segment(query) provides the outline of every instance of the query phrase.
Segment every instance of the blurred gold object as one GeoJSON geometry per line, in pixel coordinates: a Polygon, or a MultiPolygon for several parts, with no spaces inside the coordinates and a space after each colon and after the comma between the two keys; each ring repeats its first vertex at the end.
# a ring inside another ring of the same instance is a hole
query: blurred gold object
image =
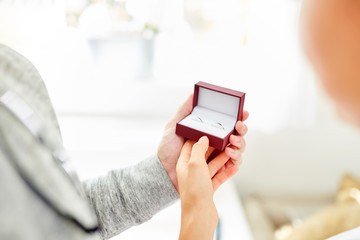
{"type": "Polygon", "coordinates": [[[360,184],[356,179],[349,175],[345,175],[342,179],[340,187],[338,192],[336,196],[336,202],[338,203],[342,203],[350,201],[355,201],[360,204],[360,184]]]}
{"type": "Polygon", "coordinates": [[[350,192],[350,196],[360,204],[360,190],[355,188],[351,188],[353,189],[350,189],[349,194],[350,192]]]}
{"type": "Polygon", "coordinates": [[[285,225],[281,227],[275,231],[274,236],[276,240],[283,240],[288,239],[291,235],[294,229],[294,226],[292,224],[289,224],[285,225]]]}
{"type": "Polygon", "coordinates": [[[334,204],[322,209],[306,219],[298,225],[290,224],[283,225],[274,232],[274,240],[318,240],[325,239],[340,233],[354,228],[360,225],[360,182],[348,174],[342,178],[338,192],[337,192],[334,204]]]}

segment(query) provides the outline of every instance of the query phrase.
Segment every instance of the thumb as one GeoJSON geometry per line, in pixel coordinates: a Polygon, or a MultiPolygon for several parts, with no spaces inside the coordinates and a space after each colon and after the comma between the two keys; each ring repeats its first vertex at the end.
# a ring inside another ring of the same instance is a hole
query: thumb
{"type": "Polygon", "coordinates": [[[172,122],[176,122],[176,123],[180,121],[190,114],[192,112],[193,104],[193,94],[190,94],[190,95],[187,99],[179,108],[172,120],[172,122]]]}
{"type": "Polygon", "coordinates": [[[194,144],[192,149],[191,156],[191,160],[189,161],[204,161],[205,163],[205,156],[207,151],[209,147],[209,139],[205,136],[204,136],[200,138],[198,142],[194,144]]]}
{"type": "Polygon", "coordinates": [[[191,140],[187,140],[189,141],[186,141],[181,150],[179,160],[178,158],[178,163],[181,162],[185,162],[185,163],[189,162],[191,156],[192,148],[192,147],[195,143],[195,141],[191,140]]]}
{"type": "Polygon", "coordinates": [[[191,140],[187,140],[189,141],[186,141],[181,150],[181,152],[178,160],[176,164],[176,171],[177,179],[179,179],[179,177],[182,173],[188,164],[189,160],[190,162],[192,147],[195,143],[195,141],[191,140]]]}

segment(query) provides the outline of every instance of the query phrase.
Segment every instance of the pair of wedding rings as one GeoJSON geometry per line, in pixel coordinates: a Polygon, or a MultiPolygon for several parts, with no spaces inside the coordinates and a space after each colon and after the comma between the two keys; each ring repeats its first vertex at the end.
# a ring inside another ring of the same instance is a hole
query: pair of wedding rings
{"type": "MultiPolygon", "coordinates": [[[[217,122],[213,122],[211,123],[210,124],[210,125],[216,128],[220,129],[225,130],[224,126],[221,123],[217,122]]],[[[206,123],[203,119],[198,116],[196,116],[192,118],[192,120],[203,123],[204,124],[206,123]]]]}

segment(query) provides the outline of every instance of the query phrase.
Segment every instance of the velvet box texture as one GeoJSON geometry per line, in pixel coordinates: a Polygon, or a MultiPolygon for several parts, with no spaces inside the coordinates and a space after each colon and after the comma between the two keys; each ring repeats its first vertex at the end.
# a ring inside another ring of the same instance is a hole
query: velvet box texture
{"type": "Polygon", "coordinates": [[[189,115],[176,124],[176,134],[192,140],[198,141],[203,136],[207,136],[209,139],[210,145],[216,149],[223,151],[228,144],[230,135],[235,133],[235,126],[237,121],[242,120],[244,102],[245,100],[245,93],[218,86],[203,82],[199,82],[195,85],[193,103],[193,109],[190,115],[189,115]]]}

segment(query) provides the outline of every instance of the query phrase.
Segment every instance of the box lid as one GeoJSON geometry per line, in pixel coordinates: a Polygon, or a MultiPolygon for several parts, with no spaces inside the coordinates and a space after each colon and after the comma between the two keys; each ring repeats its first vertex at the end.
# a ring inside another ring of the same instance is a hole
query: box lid
{"type": "Polygon", "coordinates": [[[193,107],[199,106],[208,109],[234,117],[238,120],[242,120],[243,107],[245,98],[245,93],[226,88],[203,82],[198,82],[195,86],[194,94],[193,107]]]}

